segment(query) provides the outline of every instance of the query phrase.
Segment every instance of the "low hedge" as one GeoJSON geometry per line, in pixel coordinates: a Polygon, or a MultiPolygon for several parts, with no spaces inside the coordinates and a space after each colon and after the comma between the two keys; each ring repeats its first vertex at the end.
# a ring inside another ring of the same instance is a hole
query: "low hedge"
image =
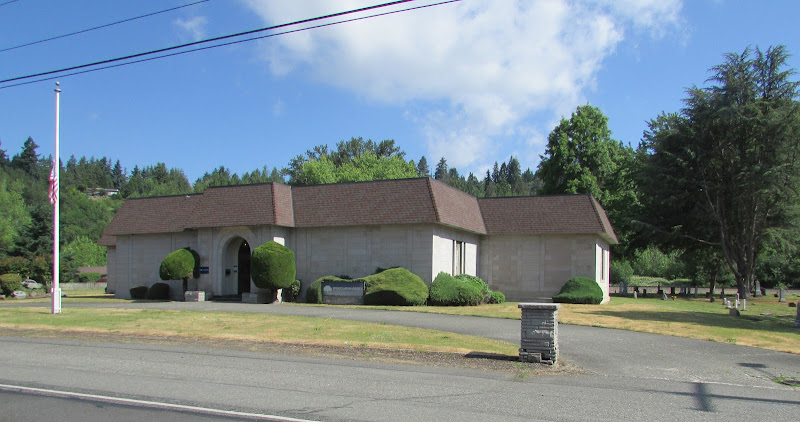
{"type": "Polygon", "coordinates": [[[437,306],[469,306],[481,304],[484,300],[484,294],[480,285],[470,280],[463,278],[459,279],[441,271],[430,285],[430,304],[437,306]]]}
{"type": "Polygon", "coordinates": [[[490,294],[490,298],[488,303],[493,304],[500,304],[505,303],[506,300],[505,296],[502,292],[496,291],[492,291],[490,294]]]}
{"type": "MultiPolygon", "coordinates": [[[[306,292],[306,303],[312,303],[319,304],[323,303],[322,298],[321,283],[324,281],[356,281],[349,278],[344,278],[336,276],[326,276],[317,279],[311,284],[306,292]]],[[[361,281],[360,279],[356,280],[361,281]]]]}
{"type": "Polygon", "coordinates": [[[3,294],[7,296],[11,295],[15,291],[22,289],[22,277],[18,274],[13,274],[9,273],[0,275],[0,288],[3,294]]]}
{"type": "Polygon", "coordinates": [[[169,285],[165,283],[155,283],[147,290],[146,295],[146,299],[151,300],[169,300],[169,285]]]}
{"type": "Polygon", "coordinates": [[[314,281],[309,287],[306,293],[306,303],[322,303],[321,282],[326,281],[343,281],[347,282],[358,281],[365,281],[365,290],[364,303],[368,305],[415,306],[426,304],[428,296],[428,287],[420,277],[401,267],[388,269],[360,279],[351,279],[333,276],[322,277],[314,281]]]}
{"type": "Polygon", "coordinates": [[[131,299],[136,300],[141,300],[146,299],[148,288],[145,286],[138,286],[134,287],[129,290],[131,298],[131,299]]]}
{"type": "Polygon", "coordinates": [[[78,279],[79,282],[84,283],[94,283],[101,279],[103,274],[91,272],[93,273],[87,273],[79,274],[78,279]]]}
{"type": "Polygon", "coordinates": [[[558,303],[589,304],[600,304],[603,299],[603,292],[599,285],[592,279],[584,277],[574,277],[565,284],[557,295],[553,297],[553,302],[558,303]]]}

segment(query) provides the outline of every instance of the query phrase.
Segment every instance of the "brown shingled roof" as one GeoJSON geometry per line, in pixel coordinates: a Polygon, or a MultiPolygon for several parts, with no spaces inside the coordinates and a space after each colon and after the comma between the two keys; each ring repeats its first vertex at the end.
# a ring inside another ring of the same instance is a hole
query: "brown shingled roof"
{"type": "Polygon", "coordinates": [[[296,187],[292,187],[295,223],[295,227],[314,227],[383,224],[437,223],[436,214],[426,178],[410,179],[333,184],[296,187]]]}
{"type": "Polygon", "coordinates": [[[264,225],[272,225],[276,223],[272,184],[258,184],[208,188],[201,196],[198,203],[186,222],[186,227],[191,228],[241,226],[264,225]]]}
{"type": "Polygon", "coordinates": [[[195,205],[200,199],[202,195],[181,195],[175,196],[127,199],[120,208],[104,232],[104,236],[112,236],[124,234],[168,233],[183,231],[186,226],[187,216],[191,215],[195,205]]]}
{"type": "Polygon", "coordinates": [[[605,212],[597,201],[590,195],[555,195],[549,196],[486,198],[478,200],[486,227],[487,234],[598,234],[613,244],[619,243],[605,212]]]}
{"type": "Polygon", "coordinates": [[[104,232],[100,244],[115,246],[115,235],[180,232],[188,228],[263,225],[275,225],[287,227],[324,227],[361,225],[426,223],[447,225],[480,234],[511,234],[586,233],[598,234],[611,243],[618,243],[604,210],[591,195],[572,195],[478,199],[438,181],[428,178],[405,179],[292,187],[281,184],[246,185],[210,188],[200,195],[130,199],[125,202],[104,232]]]}
{"type": "Polygon", "coordinates": [[[477,198],[463,192],[444,183],[432,179],[428,179],[431,192],[437,212],[438,222],[444,224],[465,229],[474,232],[482,234],[486,234],[486,229],[477,198]]]}

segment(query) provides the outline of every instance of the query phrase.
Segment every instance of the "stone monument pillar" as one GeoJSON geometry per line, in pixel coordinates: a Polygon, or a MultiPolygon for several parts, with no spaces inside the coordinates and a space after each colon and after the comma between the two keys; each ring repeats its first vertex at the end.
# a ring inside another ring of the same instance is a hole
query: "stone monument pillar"
{"type": "Polygon", "coordinates": [[[549,303],[518,303],[522,313],[521,324],[521,346],[519,350],[520,360],[525,362],[556,364],[558,355],[558,324],[557,320],[559,304],[549,303]]]}

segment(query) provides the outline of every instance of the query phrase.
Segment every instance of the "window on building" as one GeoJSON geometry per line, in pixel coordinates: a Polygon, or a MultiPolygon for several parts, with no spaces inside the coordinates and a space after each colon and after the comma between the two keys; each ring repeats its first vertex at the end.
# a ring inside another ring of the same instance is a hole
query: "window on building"
{"type": "Polygon", "coordinates": [[[464,273],[464,259],[465,255],[464,242],[460,241],[454,241],[453,260],[453,275],[458,275],[464,273]]]}

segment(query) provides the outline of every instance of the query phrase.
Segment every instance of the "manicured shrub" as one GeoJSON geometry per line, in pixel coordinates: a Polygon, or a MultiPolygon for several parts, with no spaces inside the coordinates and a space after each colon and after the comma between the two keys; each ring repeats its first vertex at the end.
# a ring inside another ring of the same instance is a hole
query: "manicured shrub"
{"type": "Polygon", "coordinates": [[[274,290],[290,287],[294,283],[296,274],[295,259],[295,253],[288,248],[274,241],[270,241],[254,249],[251,258],[251,276],[255,285],[260,288],[274,290]]]}
{"type": "Polygon", "coordinates": [[[397,267],[385,270],[379,273],[368,276],[364,278],[366,282],[364,301],[365,305],[419,306],[425,304],[428,297],[428,288],[426,284],[420,277],[406,269],[397,267]]]}
{"type": "Polygon", "coordinates": [[[2,289],[2,293],[7,296],[11,295],[15,291],[22,289],[22,277],[18,274],[4,274],[0,276],[0,289],[2,289]]]}
{"type": "Polygon", "coordinates": [[[101,279],[102,275],[99,273],[83,273],[78,276],[78,281],[82,283],[94,283],[101,279]]]}
{"type": "Polygon", "coordinates": [[[487,283],[478,277],[466,274],[460,274],[454,277],[454,278],[461,281],[472,284],[480,290],[484,295],[488,296],[490,293],[490,289],[487,283]]]}
{"type": "Polygon", "coordinates": [[[428,287],[422,279],[405,268],[396,267],[359,279],[345,279],[334,276],[321,277],[313,282],[306,292],[306,303],[322,303],[321,282],[326,281],[343,281],[347,282],[364,281],[365,285],[364,303],[368,305],[415,306],[425,304],[428,296],[428,287]]]}
{"type": "Polygon", "coordinates": [[[146,295],[146,299],[151,300],[169,300],[169,285],[165,283],[155,283],[147,290],[146,295]]]}
{"type": "Polygon", "coordinates": [[[476,305],[482,303],[484,299],[484,294],[480,285],[471,280],[459,279],[452,276],[441,271],[430,285],[430,304],[437,306],[467,306],[476,305]]]}
{"type": "Polygon", "coordinates": [[[300,280],[295,280],[290,287],[282,289],[282,300],[285,302],[295,302],[299,296],[301,288],[301,284],[300,280]]]}
{"type": "Polygon", "coordinates": [[[161,263],[159,270],[159,275],[162,280],[183,280],[193,275],[193,271],[195,266],[194,257],[190,251],[186,249],[179,249],[167,255],[161,263]]]}
{"type": "Polygon", "coordinates": [[[134,287],[129,290],[131,298],[131,299],[136,300],[141,300],[146,299],[148,288],[145,286],[138,286],[134,287]]]}
{"type": "Polygon", "coordinates": [[[594,280],[584,277],[574,277],[565,284],[557,295],[553,297],[553,302],[560,303],[591,304],[600,304],[603,299],[603,293],[601,288],[594,280]]]}
{"type": "Polygon", "coordinates": [[[500,304],[504,303],[506,299],[504,294],[502,292],[496,291],[492,291],[490,294],[490,299],[488,303],[493,304],[500,304]]]}

